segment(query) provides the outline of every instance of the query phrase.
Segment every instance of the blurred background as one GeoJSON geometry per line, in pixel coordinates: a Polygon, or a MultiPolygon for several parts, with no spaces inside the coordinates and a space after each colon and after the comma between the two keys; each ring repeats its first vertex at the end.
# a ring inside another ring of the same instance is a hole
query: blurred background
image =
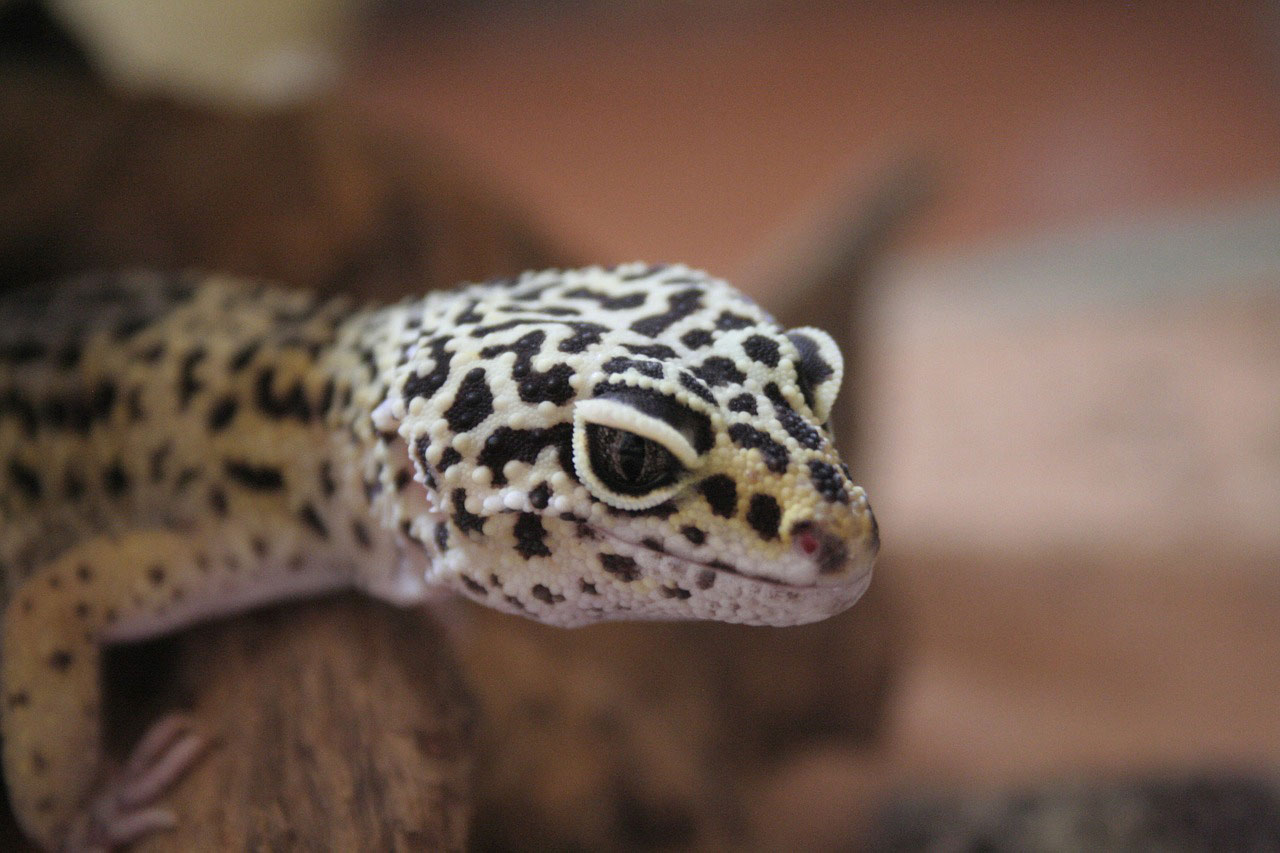
{"type": "MultiPolygon", "coordinates": [[[[873,771],[876,792],[1019,787],[1056,779],[1192,771],[1270,774],[1280,763],[1280,6],[1267,2],[845,4],[832,2],[446,2],[197,4],[51,1],[55,16],[85,44],[92,64],[123,89],[244,111],[273,110],[319,98],[403,150],[446,151],[458,179],[491,189],[565,256],[603,264],[635,259],[681,261],[738,281],[767,307],[787,305],[787,254],[847,203],[891,191],[904,163],[928,190],[902,214],[853,293],[852,466],[876,507],[884,542],[877,584],[894,591],[903,623],[873,771]]],[[[792,768],[755,807],[812,811],[815,825],[866,797],[865,769],[815,751],[792,768]]]]}

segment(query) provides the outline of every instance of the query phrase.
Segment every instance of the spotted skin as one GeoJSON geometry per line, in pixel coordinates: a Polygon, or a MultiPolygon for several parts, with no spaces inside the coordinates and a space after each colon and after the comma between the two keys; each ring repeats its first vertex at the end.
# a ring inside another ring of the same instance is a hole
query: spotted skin
{"type": "Polygon", "coordinates": [[[451,590],[494,608],[565,627],[618,618],[697,618],[772,625],[800,624],[829,616],[853,604],[867,586],[878,539],[872,511],[835,451],[826,424],[843,369],[831,338],[816,329],[786,330],[726,283],[685,267],[631,266],[531,273],[389,306],[362,308],[260,284],[210,277],[135,274],[84,279],[8,296],[0,308],[0,450],[0,581],[6,601],[1,704],[6,778],[16,812],[29,835],[50,847],[64,840],[97,789],[100,768],[98,658],[101,644],[144,637],[265,602],[351,586],[405,604],[451,590]]]}

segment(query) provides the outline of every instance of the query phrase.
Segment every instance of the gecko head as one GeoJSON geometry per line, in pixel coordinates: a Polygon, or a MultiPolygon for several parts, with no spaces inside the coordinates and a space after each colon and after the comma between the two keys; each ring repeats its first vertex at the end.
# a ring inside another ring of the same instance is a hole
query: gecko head
{"type": "Polygon", "coordinates": [[[853,605],[869,584],[879,536],[870,506],[834,448],[828,423],[843,371],[841,355],[829,335],[813,328],[787,330],[726,283],[686,268],[632,266],[527,275],[500,289],[476,289],[465,304],[468,327],[455,328],[433,358],[406,373],[401,389],[445,360],[453,366],[434,408],[401,395],[399,431],[428,493],[427,506],[407,526],[436,550],[429,570],[470,597],[553,624],[572,625],[618,618],[695,618],[777,625],[817,621],[853,605]]]}

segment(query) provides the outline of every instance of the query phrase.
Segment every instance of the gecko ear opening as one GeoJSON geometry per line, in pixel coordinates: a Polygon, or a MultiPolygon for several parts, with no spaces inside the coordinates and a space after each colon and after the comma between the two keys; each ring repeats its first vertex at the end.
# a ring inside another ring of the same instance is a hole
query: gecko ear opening
{"type": "Polygon", "coordinates": [[[615,508],[626,510],[643,510],[663,502],[678,489],[684,473],[698,463],[698,454],[683,434],[665,421],[642,412],[622,400],[596,398],[577,402],[574,412],[573,461],[578,476],[595,497],[615,508]]]}
{"type": "Polygon", "coordinates": [[[844,368],[843,357],[836,343],[828,333],[812,327],[802,327],[785,332],[786,336],[795,347],[798,356],[795,365],[798,386],[806,402],[819,421],[825,422],[829,419],[843,376],[844,368]]]}

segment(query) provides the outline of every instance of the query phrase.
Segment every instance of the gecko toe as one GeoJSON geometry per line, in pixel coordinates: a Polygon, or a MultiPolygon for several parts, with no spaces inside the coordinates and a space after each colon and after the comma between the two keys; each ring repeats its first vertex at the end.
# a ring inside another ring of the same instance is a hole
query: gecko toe
{"type": "Polygon", "coordinates": [[[128,761],[104,783],[82,815],[75,820],[64,845],[65,849],[81,851],[108,850],[131,843],[149,834],[174,827],[178,820],[171,810],[156,805],[157,799],[183,776],[207,749],[210,740],[197,731],[193,719],[183,714],[170,714],[153,724],[135,747],[128,761]]]}

